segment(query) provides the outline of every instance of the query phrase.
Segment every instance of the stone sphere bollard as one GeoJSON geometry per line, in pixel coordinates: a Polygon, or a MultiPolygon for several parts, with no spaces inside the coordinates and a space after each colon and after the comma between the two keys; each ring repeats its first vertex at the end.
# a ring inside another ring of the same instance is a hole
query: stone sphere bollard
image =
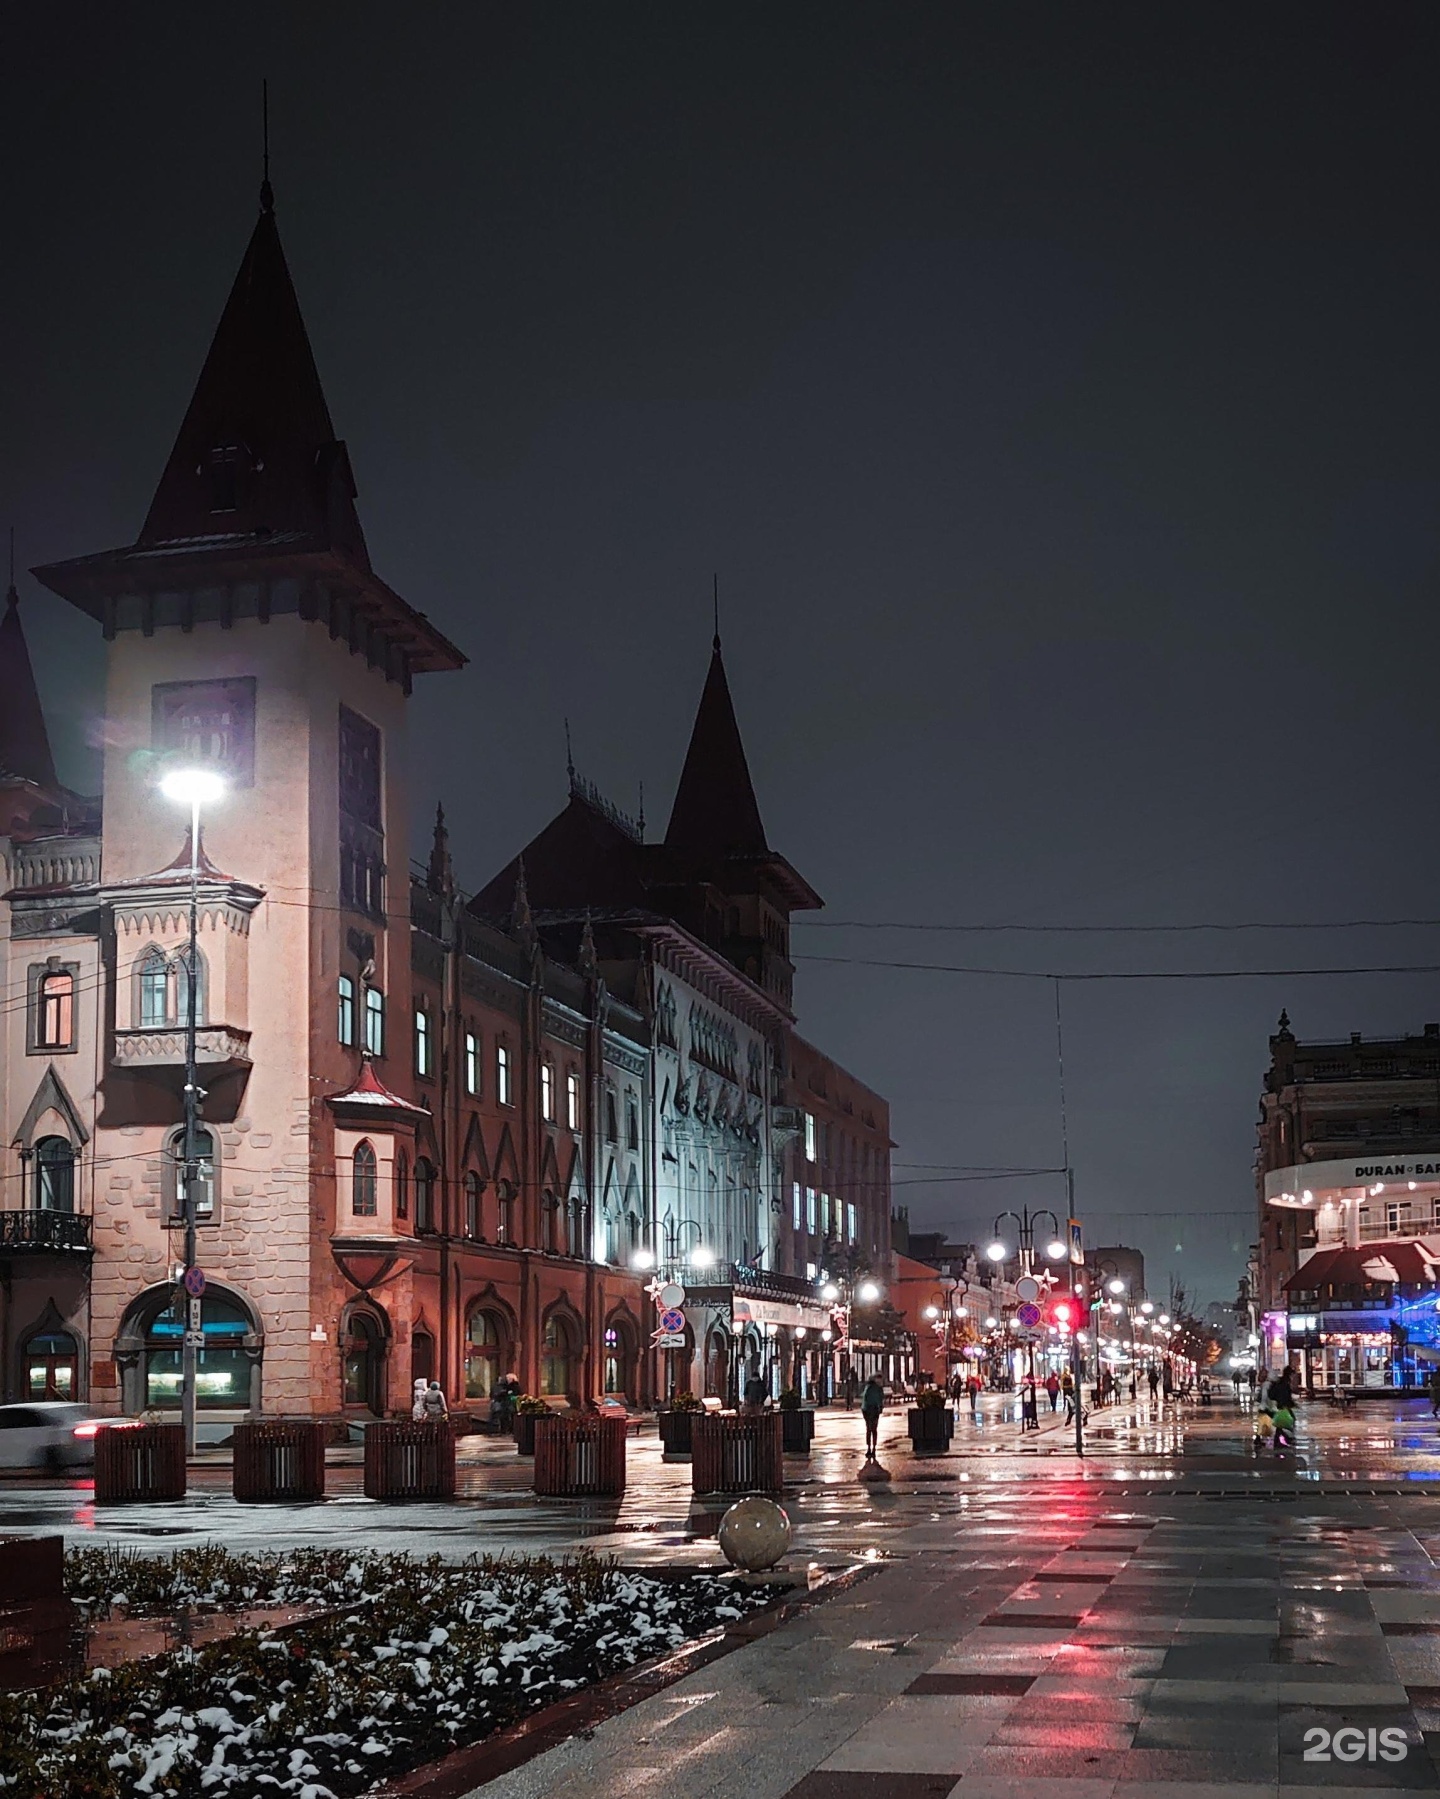
{"type": "Polygon", "coordinates": [[[717,1530],[717,1541],[730,1565],[755,1573],[773,1567],[790,1547],[793,1537],[792,1527],[786,1511],[773,1501],[759,1496],[748,1496],[739,1500],[726,1511],[717,1530]]]}

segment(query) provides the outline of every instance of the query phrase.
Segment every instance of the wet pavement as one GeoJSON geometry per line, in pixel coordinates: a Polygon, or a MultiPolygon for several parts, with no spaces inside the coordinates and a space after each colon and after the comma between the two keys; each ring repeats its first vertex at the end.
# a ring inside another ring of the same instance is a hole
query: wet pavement
{"type": "MultiPolygon", "coordinates": [[[[1061,1418],[1023,1434],[1009,1404],[987,1399],[977,1419],[961,1413],[952,1454],[920,1461],[909,1453],[902,1414],[886,1415],[880,1448],[892,1482],[861,1486],[859,1415],[821,1412],[811,1458],[787,1458],[785,1503],[796,1530],[789,1566],[870,1566],[860,1584],[482,1789],[486,1799],[592,1799],[683,1792],[688,1799],[1029,1799],[1207,1799],[1440,1790],[1432,1746],[1440,1750],[1440,1430],[1425,1401],[1379,1401],[1346,1414],[1304,1405],[1294,1460],[1254,1450],[1250,1415],[1227,1395],[1211,1407],[1126,1405],[1094,1415],[1082,1464],[1061,1418]]],[[[97,1508],[84,1482],[0,1480],[0,1533],[62,1531],[70,1541],[157,1548],[214,1540],[238,1551],[310,1544],[444,1553],[599,1551],[637,1565],[715,1566],[714,1532],[724,1501],[691,1499],[689,1465],[664,1463],[653,1433],[629,1442],[629,1488],[620,1503],[540,1501],[529,1490],[530,1468],[506,1442],[463,1439],[459,1498],[452,1504],[381,1505],[362,1498],[358,1450],[333,1457],[325,1503],[294,1508],[235,1504],[224,1457],[202,1457],[184,1503],[97,1508]]]]}

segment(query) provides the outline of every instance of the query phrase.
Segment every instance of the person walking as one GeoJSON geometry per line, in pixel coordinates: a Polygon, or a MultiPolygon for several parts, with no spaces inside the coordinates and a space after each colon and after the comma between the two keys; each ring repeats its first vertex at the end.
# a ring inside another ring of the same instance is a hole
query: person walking
{"type": "Polygon", "coordinates": [[[413,1381],[411,1421],[421,1422],[424,1418],[424,1401],[427,1388],[427,1382],[424,1377],[418,1377],[413,1381]]]}
{"type": "Polygon", "coordinates": [[[878,1427],[881,1415],[885,1406],[885,1392],[877,1376],[871,1376],[864,1389],[861,1398],[861,1409],[865,1427],[866,1443],[865,1458],[868,1462],[877,1458],[878,1427]]]}
{"type": "Polygon", "coordinates": [[[448,1417],[448,1404],[438,1381],[432,1380],[424,1392],[422,1403],[422,1413],[424,1421],[431,1423],[438,1422],[448,1417]]]}
{"type": "Polygon", "coordinates": [[[1153,1363],[1147,1368],[1147,1378],[1152,1404],[1156,1401],[1161,1378],[1156,1367],[1153,1363]]]}
{"type": "Polygon", "coordinates": [[[1044,1384],[1046,1389],[1052,1414],[1057,1410],[1061,1386],[1060,1380],[1057,1374],[1052,1370],[1046,1379],[1044,1384]]]}

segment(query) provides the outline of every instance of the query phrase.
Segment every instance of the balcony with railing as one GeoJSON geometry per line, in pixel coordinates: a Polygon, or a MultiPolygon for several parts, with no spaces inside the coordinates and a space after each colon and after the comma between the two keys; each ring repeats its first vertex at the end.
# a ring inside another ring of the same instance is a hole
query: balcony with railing
{"type": "Polygon", "coordinates": [[[0,1211],[0,1256],[48,1254],[87,1255],[92,1253],[92,1221],[89,1215],[34,1209],[0,1211]]]}

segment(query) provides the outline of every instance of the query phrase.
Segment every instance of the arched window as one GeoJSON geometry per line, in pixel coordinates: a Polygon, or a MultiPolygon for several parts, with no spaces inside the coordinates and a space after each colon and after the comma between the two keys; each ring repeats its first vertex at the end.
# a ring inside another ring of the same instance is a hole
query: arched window
{"type": "Polygon", "coordinates": [[[397,1153],[395,1161],[395,1216],[401,1220],[409,1217],[409,1166],[407,1154],[402,1150],[397,1153]]]}
{"type": "MultiPolygon", "coordinates": [[[[196,1129],[194,1181],[195,1216],[198,1223],[214,1222],[217,1196],[216,1155],[213,1135],[206,1127],[200,1126],[196,1129]]],[[[183,1129],[171,1136],[170,1153],[173,1165],[170,1184],[170,1210],[173,1221],[184,1222],[185,1136],[183,1129]]]]}
{"type": "Polygon", "coordinates": [[[464,1176],[465,1210],[465,1233],[467,1237],[478,1241],[482,1236],[481,1185],[478,1175],[471,1170],[464,1176]]]}
{"type": "Polygon", "coordinates": [[[36,1401],[73,1401],[77,1395],[79,1353],[77,1341],[68,1331],[56,1331],[34,1334],[24,1345],[22,1351],[27,1397],[36,1401]]]}
{"type": "Polygon", "coordinates": [[[437,1228],[434,1213],[434,1171],[427,1160],[421,1158],[416,1161],[414,1174],[415,1226],[417,1232],[428,1233],[437,1228]]]}
{"type": "Polygon", "coordinates": [[[162,1027],[170,1022],[169,989],[169,974],[167,961],[162,951],[153,945],[146,951],[139,968],[139,1022],[142,1027],[162,1027]]]}
{"type": "Polygon", "coordinates": [[[68,970],[46,973],[40,980],[38,994],[39,1014],[38,1018],[37,1047],[44,1049],[67,1049],[73,1044],[73,1020],[74,976],[68,970]]]}
{"type": "Polygon", "coordinates": [[[352,1214],[357,1217],[374,1217],[377,1213],[377,1164],[375,1151],[368,1141],[363,1141],[354,1149],[352,1169],[352,1214]]]}
{"type": "Polygon", "coordinates": [[[548,1191],[542,1195],[541,1207],[542,1213],[542,1249],[549,1253],[556,1253],[558,1248],[558,1239],[557,1216],[559,1209],[559,1203],[554,1194],[548,1191]]]}
{"type": "Polygon", "coordinates": [[[541,1395],[563,1397],[568,1396],[572,1389],[572,1368],[574,1352],[573,1337],[567,1321],[561,1315],[552,1313],[545,1323],[542,1338],[541,1371],[541,1395]]]}
{"type": "Polygon", "coordinates": [[[35,1146],[34,1204],[37,1210],[68,1213],[74,1212],[74,1177],[75,1149],[67,1139],[55,1136],[41,1138],[35,1146]]]}
{"type": "Polygon", "coordinates": [[[418,1076],[429,1077],[432,1073],[432,1036],[430,1015],[424,1005],[417,1005],[414,1014],[414,1035],[415,1071],[418,1076]]]}
{"type": "MultiPolygon", "coordinates": [[[[252,1325],[241,1307],[213,1292],[207,1292],[202,1300],[201,1326],[203,1341],[199,1353],[196,1386],[197,1402],[201,1407],[248,1407],[251,1393],[250,1361],[242,1342],[252,1325]]],[[[185,1322],[182,1312],[168,1307],[154,1315],[146,1334],[146,1406],[177,1407],[180,1399],[182,1344],[185,1322]]]]}
{"type": "Polygon", "coordinates": [[[553,1063],[547,1058],[541,1061],[540,1073],[542,1118],[547,1122],[555,1122],[555,1072],[553,1063]]]}
{"type": "Polygon", "coordinates": [[[635,1364],[635,1335],[627,1319],[614,1316],[604,1331],[603,1391],[606,1395],[629,1399],[636,1398],[634,1378],[635,1364]]]}
{"type": "Polygon", "coordinates": [[[487,1399],[492,1395],[501,1373],[501,1334],[498,1322],[492,1313],[478,1307],[470,1313],[466,1334],[465,1371],[465,1397],[487,1399]]]}
{"type": "Polygon", "coordinates": [[[510,1183],[502,1181],[497,1184],[497,1241],[502,1244],[511,1244],[514,1240],[514,1190],[510,1183]]]}
{"type": "Polygon", "coordinates": [[[568,1230],[567,1253],[573,1257],[581,1257],[586,1253],[583,1240],[584,1206],[582,1199],[576,1197],[571,1200],[568,1209],[568,1230]]]}
{"type": "MultiPolygon", "coordinates": [[[[176,982],[176,1021],[182,1024],[188,1023],[190,978],[189,952],[188,948],[177,953],[174,959],[176,982]]],[[[206,1016],[207,981],[205,959],[196,952],[196,1022],[203,1024],[206,1016]]]]}

